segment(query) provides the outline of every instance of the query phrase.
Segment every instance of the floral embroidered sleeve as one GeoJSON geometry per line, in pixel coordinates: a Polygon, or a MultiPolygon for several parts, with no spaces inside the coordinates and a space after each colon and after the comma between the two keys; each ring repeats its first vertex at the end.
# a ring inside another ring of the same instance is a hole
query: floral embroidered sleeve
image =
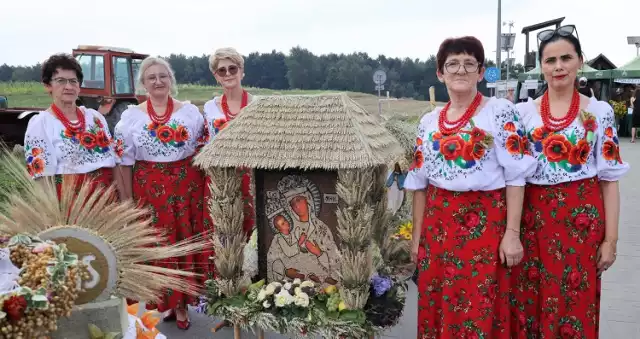
{"type": "Polygon", "coordinates": [[[54,153],[53,145],[46,133],[44,117],[40,115],[36,115],[30,119],[25,135],[24,145],[26,165],[29,174],[35,179],[45,176],[51,176],[56,174],[57,160],[54,153]]]}
{"type": "Polygon", "coordinates": [[[527,177],[531,175],[535,172],[537,164],[529,149],[528,139],[518,111],[511,103],[505,102],[505,105],[501,105],[497,107],[493,117],[494,139],[493,141],[496,149],[497,159],[503,170],[506,186],[525,186],[527,177]]]}
{"type": "Polygon", "coordinates": [[[601,102],[602,113],[598,114],[599,126],[597,126],[598,135],[594,154],[596,159],[597,171],[599,179],[607,181],[617,181],[628,171],[630,167],[628,163],[623,161],[620,154],[619,141],[615,124],[613,108],[605,102],[601,102]]]}
{"type": "Polygon", "coordinates": [[[425,129],[427,116],[424,116],[419,124],[413,151],[413,160],[406,177],[404,181],[404,188],[408,190],[418,190],[425,189],[428,185],[428,178],[427,171],[424,160],[424,145],[425,129]]]}
{"type": "Polygon", "coordinates": [[[135,162],[135,146],[132,133],[130,129],[131,123],[129,118],[131,111],[127,110],[122,115],[120,120],[116,125],[114,129],[114,149],[116,157],[116,161],[119,165],[126,166],[132,166],[135,162]]]}

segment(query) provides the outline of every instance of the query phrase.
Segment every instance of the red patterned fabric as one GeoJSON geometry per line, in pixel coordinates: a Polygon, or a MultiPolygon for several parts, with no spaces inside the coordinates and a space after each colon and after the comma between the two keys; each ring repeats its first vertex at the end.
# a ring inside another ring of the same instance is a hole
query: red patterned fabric
{"type": "MultiPolygon", "coordinates": [[[[133,183],[133,191],[134,199],[139,199],[140,204],[151,209],[152,225],[161,233],[166,235],[170,244],[199,235],[204,232],[203,221],[203,192],[204,174],[191,164],[192,157],[167,163],[136,161],[134,168],[133,183]]],[[[209,268],[204,253],[200,255],[191,255],[184,257],[167,259],[160,263],[155,264],[162,267],[192,271],[207,275],[209,268]]],[[[195,305],[198,297],[187,295],[169,288],[160,303],[147,308],[150,309],[154,306],[161,312],[188,304],[195,305]]],[[[196,278],[191,278],[194,282],[196,278]]]]}
{"type": "Polygon", "coordinates": [[[427,190],[427,199],[421,236],[421,245],[419,250],[418,307],[418,338],[426,339],[443,338],[454,338],[477,339],[482,338],[509,339],[510,317],[509,303],[510,281],[508,276],[509,270],[499,263],[499,245],[506,228],[506,206],[504,189],[487,191],[454,192],[437,188],[431,185],[427,190]]]}
{"type": "Polygon", "coordinates": [[[75,180],[75,190],[78,191],[83,183],[87,180],[92,180],[91,185],[91,192],[92,194],[98,187],[100,184],[104,187],[108,187],[114,183],[113,168],[100,168],[96,170],[88,173],[61,175],[55,175],[56,188],[58,200],[60,200],[61,196],[62,184],[64,180],[75,180]]]}
{"type": "Polygon", "coordinates": [[[513,338],[560,338],[564,339],[585,338],[593,339],[598,337],[601,279],[597,275],[597,250],[605,235],[604,206],[598,179],[593,178],[547,186],[527,185],[523,215],[523,231],[524,259],[512,272],[515,300],[513,338]]]}

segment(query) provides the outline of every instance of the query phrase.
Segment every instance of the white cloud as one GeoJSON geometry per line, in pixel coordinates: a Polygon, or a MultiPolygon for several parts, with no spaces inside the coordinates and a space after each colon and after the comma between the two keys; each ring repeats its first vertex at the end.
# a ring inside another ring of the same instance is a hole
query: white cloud
{"type": "MultiPolygon", "coordinates": [[[[245,54],[255,51],[268,52],[274,49],[287,53],[291,47],[299,45],[316,53],[334,53],[366,52],[373,57],[382,54],[393,57],[407,57],[425,59],[436,52],[441,41],[449,36],[474,35],[483,41],[488,59],[495,59],[497,0],[432,1],[428,0],[334,0],[312,1],[289,0],[201,1],[192,0],[168,1],[110,0],[107,5],[96,3],[99,7],[91,8],[89,1],[71,0],[59,3],[41,0],[25,0],[2,3],[3,17],[0,21],[0,63],[31,65],[56,52],[69,52],[79,44],[98,44],[132,48],[139,52],[160,55],[175,53],[190,55],[208,54],[217,47],[233,46],[245,54]]],[[[640,35],[637,16],[640,11],[640,2],[624,0],[599,1],[591,0],[576,1],[540,0],[533,1],[503,0],[502,20],[515,20],[516,43],[515,56],[520,63],[523,59],[525,39],[520,32],[523,27],[565,15],[565,23],[576,24],[587,58],[603,53],[619,66],[635,57],[635,47],[626,44],[626,35],[640,35]]],[[[536,45],[533,33],[530,45],[533,50],[536,45]]]]}

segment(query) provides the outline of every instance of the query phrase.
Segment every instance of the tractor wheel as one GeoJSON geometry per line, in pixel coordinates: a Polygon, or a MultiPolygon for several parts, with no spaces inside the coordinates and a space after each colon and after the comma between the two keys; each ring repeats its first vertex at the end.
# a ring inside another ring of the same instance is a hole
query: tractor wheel
{"type": "Polygon", "coordinates": [[[112,108],[109,114],[105,116],[109,130],[112,136],[114,135],[114,130],[116,125],[120,120],[122,113],[128,108],[129,102],[119,102],[112,108]]]}

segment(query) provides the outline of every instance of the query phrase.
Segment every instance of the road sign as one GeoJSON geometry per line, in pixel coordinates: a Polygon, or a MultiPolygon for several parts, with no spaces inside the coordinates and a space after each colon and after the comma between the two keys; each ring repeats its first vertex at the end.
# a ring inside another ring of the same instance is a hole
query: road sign
{"type": "Polygon", "coordinates": [[[386,81],[386,77],[387,79],[386,73],[382,70],[377,70],[373,75],[373,80],[375,84],[380,85],[384,84],[386,81]]]}
{"type": "Polygon", "coordinates": [[[384,90],[384,85],[376,85],[375,88],[377,90],[384,90]]]}
{"type": "Polygon", "coordinates": [[[486,69],[484,77],[488,83],[493,83],[499,80],[500,78],[500,70],[496,67],[490,67],[486,69]]]}

